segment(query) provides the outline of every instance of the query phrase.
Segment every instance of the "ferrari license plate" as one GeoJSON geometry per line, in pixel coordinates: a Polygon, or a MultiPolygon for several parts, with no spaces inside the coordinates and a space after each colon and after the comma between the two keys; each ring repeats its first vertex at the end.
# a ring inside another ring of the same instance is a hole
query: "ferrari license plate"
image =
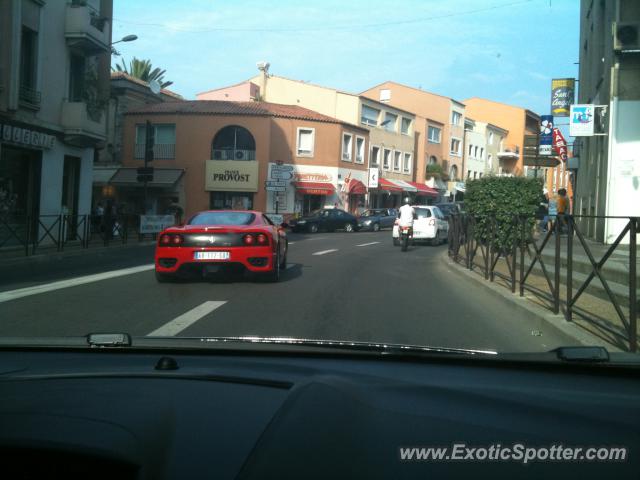
{"type": "Polygon", "coordinates": [[[194,256],[195,260],[229,260],[230,256],[230,252],[220,251],[214,252],[195,252],[194,256]]]}

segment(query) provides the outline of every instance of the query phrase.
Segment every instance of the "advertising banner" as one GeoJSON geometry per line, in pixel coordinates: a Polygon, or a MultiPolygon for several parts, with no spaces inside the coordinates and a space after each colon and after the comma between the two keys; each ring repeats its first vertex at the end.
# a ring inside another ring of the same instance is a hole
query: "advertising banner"
{"type": "Polygon", "coordinates": [[[258,177],[259,165],[257,161],[228,161],[210,160],[206,162],[205,190],[210,191],[226,191],[249,192],[258,192],[258,177]]]}
{"type": "Polygon", "coordinates": [[[175,217],[172,215],[140,215],[140,234],[151,234],[158,233],[167,228],[176,224],[175,217]]]}
{"type": "Polygon", "coordinates": [[[594,125],[595,121],[594,110],[594,105],[590,104],[577,104],[575,105],[571,105],[570,112],[570,136],[576,137],[579,136],[594,136],[594,125]]]}
{"type": "Polygon", "coordinates": [[[541,120],[539,142],[539,155],[552,155],[553,135],[553,115],[542,115],[541,120]]]}
{"type": "Polygon", "coordinates": [[[567,152],[567,144],[563,135],[558,128],[553,128],[553,147],[560,158],[564,162],[566,162],[568,157],[567,152]]]}
{"type": "Polygon", "coordinates": [[[575,95],[575,79],[571,78],[567,78],[563,79],[552,79],[551,108],[551,115],[558,117],[566,117],[570,115],[570,106],[573,104],[575,95]]]}
{"type": "Polygon", "coordinates": [[[379,182],[379,169],[377,168],[370,168],[369,170],[369,174],[368,187],[371,188],[378,188],[379,182]]]}

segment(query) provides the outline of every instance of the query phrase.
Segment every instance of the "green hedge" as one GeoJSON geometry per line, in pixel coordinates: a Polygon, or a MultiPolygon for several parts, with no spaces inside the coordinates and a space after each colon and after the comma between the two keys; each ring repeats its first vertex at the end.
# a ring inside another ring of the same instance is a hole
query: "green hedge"
{"type": "Polygon", "coordinates": [[[475,180],[467,181],[464,201],[466,212],[476,219],[475,237],[485,243],[489,238],[492,218],[496,218],[496,235],[494,239],[495,250],[503,251],[512,248],[515,239],[521,240],[521,228],[514,228],[514,215],[527,217],[528,228],[525,232],[533,227],[535,223],[534,216],[540,201],[543,188],[542,179],[534,179],[522,177],[494,177],[490,176],[475,180]]]}

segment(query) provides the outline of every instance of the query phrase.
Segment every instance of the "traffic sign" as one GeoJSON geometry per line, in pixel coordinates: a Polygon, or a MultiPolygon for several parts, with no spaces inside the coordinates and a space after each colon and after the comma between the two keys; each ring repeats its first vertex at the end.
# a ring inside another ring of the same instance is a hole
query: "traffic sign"
{"type": "Polygon", "coordinates": [[[524,166],[541,167],[549,167],[553,168],[558,166],[560,162],[555,156],[547,156],[543,157],[540,156],[536,157],[524,157],[523,162],[524,166]]]}
{"type": "Polygon", "coordinates": [[[267,186],[278,187],[286,187],[286,185],[287,185],[285,181],[281,181],[279,180],[275,181],[271,180],[273,181],[265,181],[265,185],[267,186]]]}
{"type": "Polygon", "coordinates": [[[293,173],[289,171],[280,171],[272,170],[271,173],[271,178],[273,179],[288,180],[292,178],[293,177],[293,173]]]}
{"type": "Polygon", "coordinates": [[[284,192],[286,191],[286,187],[272,186],[267,186],[264,188],[268,191],[277,192],[284,192]]]}
{"type": "Polygon", "coordinates": [[[274,170],[285,171],[292,171],[294,170],[294,166],[292,165],[283,165],[277,164],[279,165],[272,166],[271,170],[274,171],[274,170]]]}

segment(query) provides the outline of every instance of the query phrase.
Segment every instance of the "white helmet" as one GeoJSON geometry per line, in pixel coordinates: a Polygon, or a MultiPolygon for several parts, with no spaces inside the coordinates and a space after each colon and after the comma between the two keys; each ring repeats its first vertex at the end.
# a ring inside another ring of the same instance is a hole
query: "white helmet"
{"type": "Polygon", "coordinates": [[[408,205],[410,204],[410,199],[409,197],[405,197],[403,201],[403,204],[408,205]]]}

